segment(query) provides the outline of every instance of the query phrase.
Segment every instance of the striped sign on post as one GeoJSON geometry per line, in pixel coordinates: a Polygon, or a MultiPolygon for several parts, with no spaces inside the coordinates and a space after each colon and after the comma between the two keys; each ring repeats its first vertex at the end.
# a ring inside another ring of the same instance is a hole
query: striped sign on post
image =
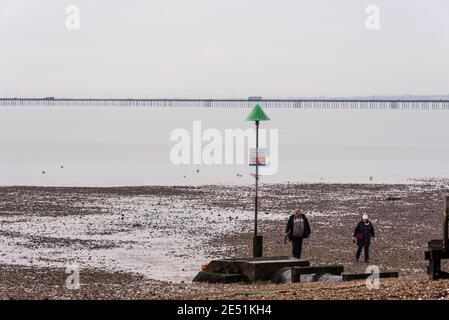
{"type": "Polygon", "coordinates": [[[250,149],[250,154],[249,165],[252,166],[266,166],[266,150],[264,149],[259,149],[258,154],[255,148],[251,148],[253,149],[250,149]]]}

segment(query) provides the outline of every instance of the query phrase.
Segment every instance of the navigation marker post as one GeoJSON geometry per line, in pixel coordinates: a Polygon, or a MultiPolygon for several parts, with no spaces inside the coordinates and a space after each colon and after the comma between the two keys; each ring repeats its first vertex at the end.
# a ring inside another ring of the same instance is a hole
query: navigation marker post
{"type": "Polygon", "coordinates": [[[254,230],[253,243],[253,258],[263,257],[263,237],[258,235],[258,192],[259,170],[259,166],[265,166],[265,156],[261,157],[259,155],[259,125],[261,121],[269,121],[270,119],[265,113],[262,109],[260,105],[256,105],[247,117],[245,121],[254,121],[256,126],[256,142],[255,157],[251,156],[251,161],[250,165],[255,166],[255,212],[254,230]]]}

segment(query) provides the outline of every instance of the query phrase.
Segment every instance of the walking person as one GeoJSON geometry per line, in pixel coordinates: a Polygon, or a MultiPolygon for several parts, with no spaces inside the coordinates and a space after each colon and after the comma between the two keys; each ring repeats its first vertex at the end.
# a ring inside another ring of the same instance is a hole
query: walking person
{"type": "Polygon", "coordinates": [[[356,256],[356,261],[359,261],[362,250],[364,248],[364,259],[365,263],[369,263],[369,251],[372,240],[375,236],[374,227],[370,221],[368,215],[364,214],[362,219],[357,225],[354,230],[354,235],[353,233],[354,241],[357,245],[356,256]]]}
{"type": "Polygon", "coordinates": [[[295,209],[294,214],[290,216],[287,224],[285,233],[288,238],[292,243],[292,253],[294,258],[300,259],[302,251],[303,239],[310,237],[311,230],[310,225],[306,216],[301,213],[301,209],[299,207],[295,209]]]}

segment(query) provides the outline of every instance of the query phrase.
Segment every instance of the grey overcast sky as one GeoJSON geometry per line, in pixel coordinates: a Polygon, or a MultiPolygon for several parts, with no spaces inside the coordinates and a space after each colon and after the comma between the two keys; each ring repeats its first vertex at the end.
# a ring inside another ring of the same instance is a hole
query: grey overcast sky
{"type": "Polygon", "coordinates": [[[423,94],[449,94],[449,0],[443,0],[227,0],[71,0],[0,0],[0,96],[147,97],[246,97],[254,94],[269,97],[423,94]],[[80,10],[80,30],[67,30],[65,22],[66,18],[65,7],[76,4],[80,10]],[[367,30],[365,23],[368,15],[365,10],[370,4],[380,7],[380,30],[367,30]]]}

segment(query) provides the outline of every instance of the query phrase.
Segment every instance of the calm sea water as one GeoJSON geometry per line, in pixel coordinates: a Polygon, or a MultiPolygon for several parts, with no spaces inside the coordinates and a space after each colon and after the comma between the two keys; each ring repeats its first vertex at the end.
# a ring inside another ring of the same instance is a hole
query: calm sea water
{"type": "MultiPolygon", "coordinates": [[[[244,121],[249,109],[229,109],[79,108],[0,108],[0,185],[83,186],[181,185],[215,184],[220,183],[242,184],[253,183],[253,178],[249,175],[254,170],[247,165],[174,165],[170,160],[170,151],[176,143],[170,141],[170,135],[174,129],[183,128],[192,133],[193,121],[201,121],[203,130],[213,128],[224,134],[225,129],[252,128],[253,124],[244,121]]],[[[263,123],[262,128],[279,130],[278,151],[279,170],[275,175],[263,177],[262,182],[405,182],[412,178],[449,177],[449,126],[447,122],[449,111],[352,110],[325,110],[265,109],[272,121],[263,123]]]]}

